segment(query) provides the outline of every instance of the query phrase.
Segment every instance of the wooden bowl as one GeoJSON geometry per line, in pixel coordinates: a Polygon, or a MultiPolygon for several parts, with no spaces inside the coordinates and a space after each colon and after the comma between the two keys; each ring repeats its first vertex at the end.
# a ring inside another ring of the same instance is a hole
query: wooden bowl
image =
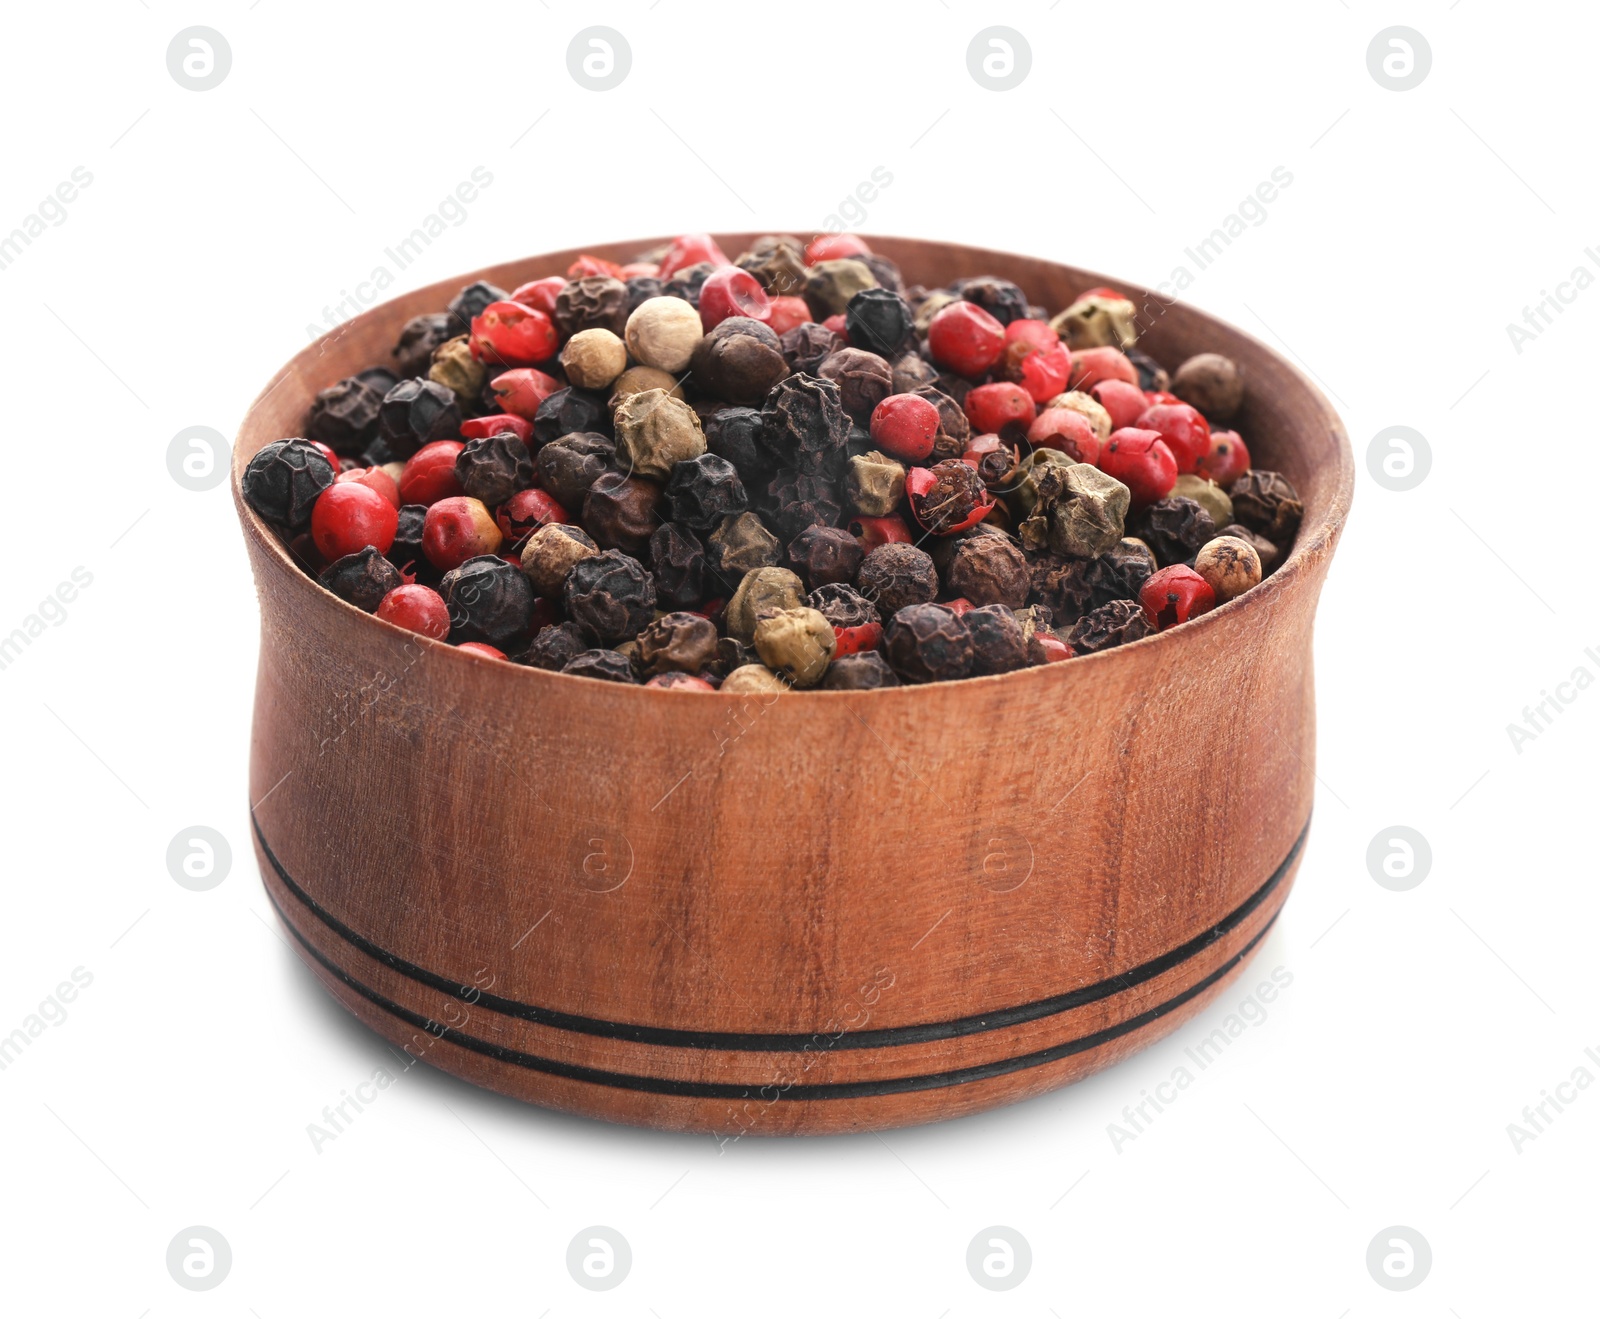
{"type": "MultiPolygon", "coordinates": [[[[1254,952],[1283,906],[1305,844],[1314,785],[1312,615],[1353,491],[1353,457],[1337,414],[1300,372],[1256,340],[1187,306],[1165,303],[1139,344],[1170,368],[1196,351],[1219,350],[1243,364],[1249,391],[1239,426],[1259,466],[1284,471],[1302,494],[1306,516],[1291,555],[1263,585],[1187,626],[1109,652],[996,677],[920,687],[759,698],[617,686],[478,658],[378,621],[321,589],[237,495],[239,473],[263,444],[300,433],[315,391],[387,356],[407,318],[440,309],[472,277],[507,287],[567,269],[572,251],[539,256],[433,285],[366,312],[301,351],[252,405],[233,449],[235,495],[260,597],[262,628],[251,766],[254,835],[268,894],[307,964],[344,1006],[396,1046],[468,1081],[544,1106],[633,1124],[735,1137],[887,1128],[968,1114],[1063,1086],[1150,1044],[1199,1011],[1254,952]]],[[[928,287],[987,272],[1011,279],[1052,310],[1108,278],[1025,256],[876,236],[868,241],[928,287]]],[[[586,249],[623,260],[657,239],[586,249]]],[[[754,235],[727,235],[722,246],[737,253],[754,235]]]]}

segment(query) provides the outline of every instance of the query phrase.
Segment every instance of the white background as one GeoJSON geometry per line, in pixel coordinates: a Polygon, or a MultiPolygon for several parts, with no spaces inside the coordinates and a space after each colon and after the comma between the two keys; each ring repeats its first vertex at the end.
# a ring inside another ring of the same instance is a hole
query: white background
{"type": "Polygon", "coordinates": [[[0,277],[6,487],[0,634],[81,566],[94,581],[1,677],[8,883],[0,939],[0,1035],[22,1024],[78,966],[94,981],[1,1075],[3,1310],[48,1315],[493,1315],[1118,1314],[1482,1316],[1593,1311],[1593,1177],[1600,1146],[1600,1088],[1588,1090],[1519,1151],[1506,1127],[1600,1048],[1594,975],[1593,746],[1600,692],[1586,691],[1519,753],[1506,727],[1600,648],[1593,607],[1596,289],[1518,353],[1505,327],[1580,264],[1600,274],[1600,200],[1592,164],[1594,16],[1570,5],[1456,3],[1016,4],[395,4],[110,0],[99,5],[11,7],[0,47],[0,235],[81,165],[93,183],[0,277]],[[1357,503],[1319,615],[1320,788],[1310,845],[1291,902],[1251,967],[1204,1016],[1130,1062],[1063,1092],[948,1126],[802,1143],[664,1136],[545,1114],[416,1067],[318,1153],[305,1128],[391,1055],[324,995],[273,928],[247,839],[245,769],[257,631],[253,590],[226,486],[191,493],[167,474],[168,441],[190,425],[232,433],[249,401],[340,297],[478,164],[494,182],[394,290],[536,251],[687,229],[816,231],[876,165],[894,176],[859,227],[1019,250],[1156,284],[1280,164],[1294,182],[1186,295],[1301,361],[1342,409],[1358,455],[1357,503]],[[1218,1064],[1120,1152],[1107,1127],[1280,965],[1294,982],[1218,1064]],[[589,1293],[565,1271],[567,1241],[591,1223],[626,1235],[634,1268],[616,1291],[589,1293]],[[1026,1235],[1035,1261],[1021,1287],[991,1294],[967,1275],[967,1242],[992,1223],[1026,1235]],[[566,43],[590,23],[624,33],[634,66],[614,92],[581,89],[566,71],[566,43]],[[218,828],[234,847],[231,875],[202,894],[168,877],[168,841],[195,823],[218,828]],[[182,1291],[164,1266],[169,1240],[199,1223],[231,1243],[232,1273],[209,1293],[182,1291]],[[1369,1240],[1394,1223],[1426,1236],[1433,1270],[1416,1291],[1382,1290],[1364,1264],[1369,1240]],[[966,71],[968,41],[990,23],[1024,34],[1033,68],[1015,91],[986,91],[966,71]],[[1426,435],[1433,467],[1418,488],[1395,494],[1368,475],[1367,442],[1392,424],[1426,435]],[[1367,844],[1396,823],[1422,831],[1434,853],[1426,881],[1400,894],[1372,881],[1367,844]],[[188,91],[167,72],[167,43],[191,23],[225,35],[233,67],[214,91],[188,91]],[[1434,61],[1420,87],[1396,93],[1368,74],[1367,44],[1392,23],[1423,32],[1434,61]]]}

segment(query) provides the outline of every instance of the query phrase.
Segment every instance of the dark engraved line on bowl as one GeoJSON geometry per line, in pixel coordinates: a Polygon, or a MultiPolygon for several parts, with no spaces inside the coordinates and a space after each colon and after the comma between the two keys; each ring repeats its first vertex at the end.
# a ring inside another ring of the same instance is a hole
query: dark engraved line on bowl
{"type": "MultiPolygon", "coordinates": [[[[815,1037],[815,1033],[774,1033],[691,1030],[612,1022],[540,1007],[482,992],[416,965],[371,942],[322,907],[291,878],[266,841],[260,822],[251,816],[258,841],[275,874],[294,897],[334,933],[366,955],[406,977],[475,1006],[542,1025],[590,1035],[652,1045],[704,1049],[788,1052],[803,1050],[815,1037]]],[[[1160,976],[1200,954],[1243,924],[1283,882],[1305,843],[1310,825],[1309,818],[1283,861],[1263,885],[1223,919],[1171,951],[1120,974],[1070,991],[1010,1008],[944,1021],[848,1032],[830,1046],[835,1050],[889,1047],[926,1043],[1003,1029],[1055,1015],[1106,999],[1160,976]]]]}
{"type": "Polygon", "coordinates": [[[1030,1053],[947,1071],[862,1081],[820,1083],[776,1088],[770,1083],[747,1084],[686,1081],[616,1072],[548,1059],[465,1034],[396,1003],[361,982],[323,955],[289,920],[270,892],[268,896],[291,932],[317,963],[343,984],[390,1015],[447,1042],[502,1063],[582,1083],[678,1097],[737,1100],[776,1090],[775,1101],[867,1098],[945,1088],[990,1079],[1043,1066],[1090,1051],[1159,1020],[1204,993],[1244,961],[1275,924],[1277,913],[1233,956],[1196,984],[1154,1007],[1107,1028],[1030,1053]]]}

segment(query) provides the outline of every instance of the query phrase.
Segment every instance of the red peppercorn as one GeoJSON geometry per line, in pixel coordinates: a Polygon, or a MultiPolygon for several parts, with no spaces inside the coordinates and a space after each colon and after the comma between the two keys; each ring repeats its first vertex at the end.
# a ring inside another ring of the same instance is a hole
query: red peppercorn
{"type": "Polygon", "coordinates": [[[1076,462],[1098,464],[1102,447],[1091,423],[1083,414],[1071,408],[1057,407],[1044,409],[1027,429],[1026,438],[1034,448],[1052,448],[1064,453],[1076,462]]]}
{"type": "Polygon", "coordinates": [[[497,301],[490,304],[472,320],[470,343],[473,356],[481,361],[513,367],[526,367],[553,357],[559,348],[559,336],[550,316],[539,310],[511,301],[497,301]]]}
{"type": "Polygon", "coordinates": [[[381,554],[388,551],[393,542],[398,524],[397,506],[369,486],[356,482],[336,482],[319,495],[312,512],[311,532],[315,545],[330,563],[348,554],[353,554],[370,545],[381,554]]]}
{"type": "Polygon", "coordinates": [[[896,515],[883,516],[859,516],[848,522],[847,530],[860,541],[867,552],[881,545],[889,543],[911,543],[913,538],[903,519],[896,515]]]}
{"type": "Polygon", "coordinates": [[[1088,392],[1109,413],[1113,430],[1135,425],[1142,413],[1150,406],[1144,393],[1137,386],[1120,379],[1098,381],[1088,392]]]}
{"type": "Polygon", "coordinates": [[[925,530],[941,537],[947,537],[969,529],[985,518],[994,509],[995,501],[969,467],[958,460],[945,460],[934,468],[912,467],[906,474],[905,491],[914,515],[925,530]]]}
{"type": "Polygon", "coordinates": [[[743,317],[767,323],[771,315],[771,299],[758,280],[750,272],[735,266],[728,266],[710,273],[701,287],[699,309],[703,329],[708,333],[728,317],[743,317]]]}
{"type": "Polygon", "coordinates": [[[1119,379],[1137,387],[1139,382],[1137,368],[1125,354],[1113,347],[1102,346],[1083,349],[1075,353],[1072,360],[1073,388],[1088,391],[1101,380],[1119,379]]]}
{"type": "Polygon", "coordinates": [[[591,276],[607,276],[619,279],[624,279],[621,265],[608,259],[588,254],[582,254],[569,266],[566,273],[569,281],[591,276]]]}
{"type": "Polygon", "coordinates": [[[983,433],[1021,435],[1035,419],[1035,399],[1020,385],[1006,381],[977,386],[967,392],[963,408],[974,430],[983,433]]]}
{"type": "Polygon", "coordinates": [[[1145,391],[1146,407],[1155,406],[1159,404],[1174,404],[1184,401],[1177,396],[1167,391],[1153,390],[1145,391]]]}
{"type": "Polygon", "coordinates": [[[514,433],[526,443],[531,440],[534,431],[531,423],[521,417],[505,413],[463,420],[459,432],[463,440],[482,439],[505,433],[514,433]]]}
{"type": "Polygon", "coordinates": [[[823,235],[813,239],[804,252],[804,262],[808,267],[823,261],[849,258],[872,254],[869,246],[858,235],[842,233],[823,235]]]}
{"type": "Polygon", "coordinates": [[[963,597],[959,597],[942,603],[959,617],[964,615],[976,607],[971,601],[963,597]]]}
{"type": "Polygon", "coordinates": [[[936,313],[929,324],[928,335],[929,353],[935,362],[968,377],[978,378],[995,363],[1003,349],[1005,338],[1004,328],[996,318],[975,303],[959,300],[946,305],[936,313]]]}
{"type": "Polygon", "coordinates": [[[509,370],[496,375],[491,382],[496,400],[504,410],[531,422],[536,420],[539,404],[562,387],[558,381],[541,371],[527,367],[509,370]]]}
{"type": "Polygon", "coordinates": [[[431,564],[443,572],[458,567],[472,557],[495,554],[503,541],[503,535],[488,510],[480,501],[463,495],[439,500],[429,508],[425,518],[422,535],[422,549],[431,564]]]}
{"type": "Polygon", "coordinates": [[[1199,573],[1183,564],[1176,564],[1159,570],[1148,578],[1140,589],[1140,603],[1149,622],[1160,632],[1209,611],[1215,604],[1214,590],[1199,573]]]}
{"type": "Polygon", "coordinates": [[[1047,664],[1072,658],[1075,653],[1072,647],[1056,636],[1036,633],[1033,640],[1043,654],[1047,664]]]}
{"type": "Polygon", "coordinates": [[[398,510],[401,500],[397,484],[389,473],[378,467],[351,468],[336,477],[336,482],[357,482],[373,489],[387,500],[398,510]]]}
{"type": "Polygon", "coordinates": [[[844,346],[849,346],[849,340],[846,315],[841,312],[826,318],[822,323],[823,327],[839,337],[844,346]]]}
{"type": "Polygon", "coordinates": [[[1128,300],[1126,295],[1118,290],[1103,286],[1099,286],[1080,293],[1075,301],[1080,301],[1092,297],[1097,297],[1124,300],[1128,300]]]}
{"type": "Polygon", "coordinates": [[[406,584],[389,591],[380,603],[375,613],[378,618],[437,640],[445,640],[450,630],[450,621],[448,608],[439,593],[424,585],[406,584]]]}
{"type": "Polygon", "coordinates": [[[1046,322],[1021,317],[1005,326],[1005,342],[997,368],[998,373],[1005,379],[1021,385],[1036,403],[1042,403],[1064,391],[1071,376],[1072,357],[1066,346],[1046,322]]]}
{"type": "Polygon", "coordinates": [[[1170,494],[1176,482],[1177,466],[1171,451],[1157,431],[1124,428],[1113,432],[1102,449],[1099,464],[1102,471],[1120,481],[1129,488],[1133,507],[1140,507],[1157,502],[1170,494]]]}
{"type": "Polygon", "coordinates": [[[797,326],[812,320],[808,305],[801,296],[780,296],[771,299],[770,313],[766,322],[773,331],[781,336],[797,326]]]}
{"type": "Polygon", "coordinates": [[[937,407],[929,400],[915,393],[891,394],[876,405],[869,420],[869,433],[874,444],[882,451],[897,459],[920,461],[931,455],[940,425],[940,417],[937,407]]]}
{"type": "Polygon", "coordinates": [[[883,631],[881,622],[873,621],[861,625],[845,627],[835,626],[836,647],[834,658],[876,650],[881,642],[883,631]]]}
{"type": "Polygon", "coordinates": [[[553,319],[556,298],[568,281],[559,276],[550,276],[521,285],[511,294],[511,301],[536,309],[553,319]]]}
{"type": "Polygon", "coordinates": [[[1159,432],[1174,456],[1179,474],[1192,473],[1198,460],[1206,454],[1210,446],[1210,428],[1203,415],[1190,405],[1181,402],[1174,404],[1158,404],[1147,408],[1135,423],[1137,428],[1159,432]]]}
{"type": "Polygon", "coordinates": [[[455,470],[456,459],[465,447],[463,443],[451,440],[441,440],[425,445],[405,463],[399,484],[399,497],[404,504],[432,505],[442,499],[465,494],[455,470]]]}
{"type": "Polygon", "coordinates": [[[1250,470],[1251,462],[1247,448],[1238,433],[1230,430],[1211,431],[1209,450],[1196,462],[1195,473],[1226,489],[1236,480],[1250,470]]]}
{"type": "Polygon", "coordinates": [[[680,271],[694,265],[707,261],[719,268],[731,264],[710,234],[684,234],[675,239],[660,262],[657,277],[665,281],[680,271]]]}
{"type": "MultiPolygon", "coordinates": [[[[515,492],[496,512],[496,522],[511,545],[515,546],[539,528],[550,523],[572,524],[574,520],[554,498],[543,490],[531,488],[515,492]]],[[[520,563],[520,556],[512,555],[513,561],[520,563]]]]}
{"type": "Polygon", "coordinates": [[[490,659],[504,660],[508,657],[503,651],[492,645],[480,642],[465,642],[455,647],[458,651],[490,659]]]}

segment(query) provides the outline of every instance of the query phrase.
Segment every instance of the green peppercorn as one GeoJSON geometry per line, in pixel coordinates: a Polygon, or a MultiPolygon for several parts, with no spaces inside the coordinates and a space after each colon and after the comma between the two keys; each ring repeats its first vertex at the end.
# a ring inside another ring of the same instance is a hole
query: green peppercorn
{"type": "Polygon", "coordinates": [[[1066,466],[1050,465],[1043,469],[1037,481],[1037,502],[1031,516],[1018,526],[1024,548],[1038,550],[1047,548],[1057,554],[1093,559],[1113,548],[1122,537],[1130,499],[1129,488],[1090,464],[1079,463],[1066,466]]]}
{"type": "Polygon", "coordinates": [[[1171,496],[1193,500],[1204,508],[1218,528],[1234,521],[1232,500],[1227,493],[1216,483],[1194,474],[1183,474],[1178,476],[1171,496]]]}
{"type": "Polygon", "coordinates": [[[819,262],[808,269],[804,296],[814,318],[820,322],[830,316],[844,313],[851,298],[863,289],[878,286],[878,281],[870,268],[861,261],[846,258],[819,262]]]}
{"type": "Polygon", "coordinates": [[[1121,349],[1131,348],[1137,340],[1135,321],[1137,310],[1135,304],[1125,298],[1096,295],[1083,296],[1051,320],[1050,327],[1074,350],[1107,345],[1121,349]]]}
{"type": "Polygon", "coordinates": [[[487,367],[473,356],[469,344],[468,336],[460,335],[445,342],[435,350],[427,373],[430,380],[451,390],[464,405],[470,406],[475,403],[484,386],[487,376],[487,367]]]}
{"type": "Polygon", "coordinates": [[[727,576],[741,576],[757,569],[777,566],[780,557],[781,543],[756,514],[749,511],[725,517],[716,530],[709,535],[707,542],[714,567],[727,576]]]}
{"type": "Polygon", "coordinates": [[[724,620],[728,634],[747,643],[753,641],[757,623],[763,614],[801,607],[804,603],[804,585],[796,574],[786,569],[774,567],[764,567],[746,573],[726,608],[724,620]]]}
{"type": "Polygon", "coordinates": [[[785,676],[798,688],[812,687],[820,682],[836,650],[836,637],[833,627],[818,610],[801,606],[764,614],[757,621],[753,635],[753,643],[764,664],[775,672],[785,676]]]}
{"type": "Polygon", "coordinates": [[[614,423],[620,459],[630,466],[635,474],[665,482],[675,463],[696,457],[706,452],[706,443],[698,415],[688,404],[660,389],[650,389],[629,396],[619,401],[614,414],[614,423]]]}
{"type": "Polygon", "coordinates": [[[886,516],[894,512],[903,497],[906,475],[906,468],[893,458],[875,449],[869,453],[852,456],[848,461],[845,479],[845,493],[850,508],[865,516],[886,516]]]}

